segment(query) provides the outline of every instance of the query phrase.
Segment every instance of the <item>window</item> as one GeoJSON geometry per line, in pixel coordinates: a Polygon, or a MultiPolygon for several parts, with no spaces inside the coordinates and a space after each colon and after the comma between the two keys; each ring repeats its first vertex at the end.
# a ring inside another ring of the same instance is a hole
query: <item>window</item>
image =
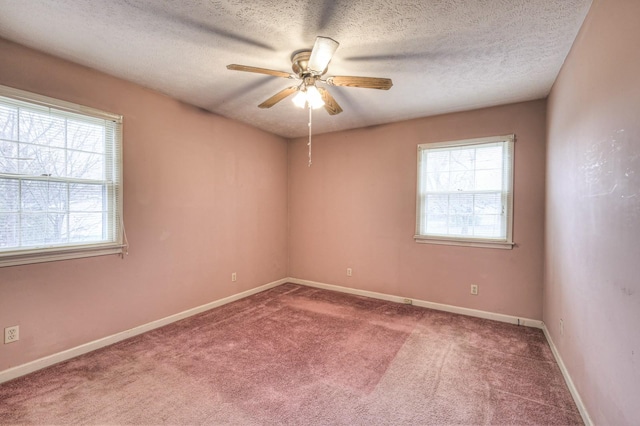
{"type": "Polygon", "coordinates": [[[0,266],[7,266],[107,254],[122,253],[123,248],[121,156],[121,117],[89,108],[6,87],[0,85],[0,266]]]}
{"type": "Polygon", "coordinates": [[[418,146],[418,169],[416,234],[414,238],[417,242],[503,248],[512,248],[513,174],[513,157],[514,135],[437,143],[422,144],[418,146]]]}

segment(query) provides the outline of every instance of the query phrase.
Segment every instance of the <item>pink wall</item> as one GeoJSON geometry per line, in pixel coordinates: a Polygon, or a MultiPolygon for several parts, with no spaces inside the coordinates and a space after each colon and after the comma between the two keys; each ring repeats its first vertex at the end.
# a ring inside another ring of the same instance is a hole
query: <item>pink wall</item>
{"type": "Polygon", "coordinates": [[[640,2],[636,0],[595,0],[551,93],[548,104],[548,144],[546,258],[544,294],[544,321],[595,424],[640,424],[640,82],[640,2]],[[564,334],[560,329],[560,319],[564,324],[564,334]]]}
{"type": "Polygon", "coordinates": [[[287,142],[283,139],[215,115],[206,113],[130,83],[27,49],[0,39],[0,84],[31,91],[124,115],[124,208],[130,255],[123,260],[115,255],[34,265],[0,268],[0,326],[20,325],[20,342],[0,346],[0,371],[60,351],[286,277],[287,269],[287,142]],[[238,272],[238,282],[230,283],[231,272],[238,272]]]}
{"type": "Polygon", "coordinates": [[[0,347],[0,371],[45,356],[285,277],[293,277],[535,319],[543,318],[593,420],[599,424],[640,424],[637,397],[640,393],[640,143],[640,25],[640,2],[633,0],[595,0],[549,99],[433,117],[314,137],[314,165],[307,168],[305,138],[287,142],[265,132],[201,111],[135,85],[0,40],[0,83],[125,115],[125,218],[132,253],[126,259],[110,256],[0,269],[0,327],[20,324],[21,341],[0,347]],[[503,250],[416,244],[413,240],[415,213],[416,146],[421,143],[512,133],[516,134],[514,250],[503,250]],[[480,295],[469,295],[470,283],[480,285],[480,295]],[[545,222],[545,154],[547,163],[546,227],[545,222]],[[238,272],[238,283],[230,283],[230,272],[238,272]],[[345,268],[353,267],[353,277],[346,277],[345,268]]]}
{"type": "Polygon", "coordinates": [[[543,241],[545,134],[546,101],[530,102],[426,118],[374,127],[315,136],[313,140],[313,166],[307,167],[306,138],[295,139],[289,146],[289,276],[297,278],[534,319],[542,319],[543,241]],[[514,236],[517,246],[510,250],[420,244],[414,243],[416,204],[417,145],[421,143],[499,135],[516,133],[515,162],[515,197],[514,236]],[[479,296],[470,296],[471,283],[479,285],[479,296]],[[353,267],[353,277],[346,277],[346,267],[353,267]]]}

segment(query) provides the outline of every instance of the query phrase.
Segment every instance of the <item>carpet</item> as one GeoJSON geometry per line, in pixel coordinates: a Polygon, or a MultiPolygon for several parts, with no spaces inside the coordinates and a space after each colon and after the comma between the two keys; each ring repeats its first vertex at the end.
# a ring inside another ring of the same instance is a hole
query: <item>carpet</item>
{"type": "Polygon", "coordinates": [[[325,425],[533,424],[584,424],[541,330],[291,284],[285,284],[0,385],[0,424],[142,424],[325,425]]]}

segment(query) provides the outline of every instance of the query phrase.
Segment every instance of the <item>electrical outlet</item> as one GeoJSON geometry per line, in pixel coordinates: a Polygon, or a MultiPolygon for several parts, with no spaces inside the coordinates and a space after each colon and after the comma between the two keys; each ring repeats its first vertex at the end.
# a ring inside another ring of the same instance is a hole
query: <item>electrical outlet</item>
{"type": "Polygon", "coordinates": [[[352,268],[347,268],[346,271],[346,275],[350,277],[352,276],[352,268]]]}
{"type": "Polygon", "coordinates": [[[15,325],[17,326],[7,327],[4,329],[5,333],[4,343],[6,344],[14,342],[19,340],[19,326],[15,325]]]}
{"type": "Polygon", "coordinates": [[[413,303],[412,299],[408,298],[404,298],[403,300],[404,304],[407,304],[412,305],[413,303]]]}
{"type": "Polygon", "coordinates": [[[472,284],[471,287],[471,294],[474,295],[478,295],[478,285],[476,285],[472,284]]]}
{"type": "Polygon", "coordinates": [[[237,280],[237,276],[236,272],[233,272],[231,275],[231,280],[232,282],[236,282],[237,280]]]}

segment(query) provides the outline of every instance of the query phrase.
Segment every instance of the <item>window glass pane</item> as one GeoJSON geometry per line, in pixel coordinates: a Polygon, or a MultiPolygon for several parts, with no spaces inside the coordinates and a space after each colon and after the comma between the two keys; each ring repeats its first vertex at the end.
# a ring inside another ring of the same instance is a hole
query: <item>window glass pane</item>
{"type": "Polygon", "coordinates": [[[500,169],[502,168],[503,154],[502,155],[503,150],[501,146],[490,146],[476,149],[476,170],[483,170],[500,169]]]}
{"type": "Polygon", "coordinates": [[[65,176],[65,150],[63,149],[45,147],[37,145],[24,144],[20,144],[20,148],[19,173],[29,175],[63,177],[65,176]]]}
{"type": "Polygon", "coordinates": [[[46,216],[47,220],[46,237],[46,241],[49,245],[52,244],[63,244],[68,242],[68,230],[66,217],[66,213],[48,213],[46,216]]]}
{"type": "Polygon", "coordinates": [[[48,194],[48,203],[47,207],[49,212],[66,212],[68,207],[67,200],[68,193],[67,192],[67,183],[59,182],[49,182],[47,190],[48,194]]]}
{"type": "Polygon", "coordinates": [[[434,215],[430,216],[426,224],[426,233],[434,235],[448,235],[448,215],[434,215]]]}
{"type": "Polygon", "coordinates": [[[470,235],[474,232],[472,230],[473,224],[473,196],[468,194],[451,194],[449,198],[449,234],[460,235],[470,235]]]}
{"type": "Polygon", "coordinates": [[[426,190],[430,192],[445,191],[449,191],[449,178],[450,176],[449,172],[437,172],[435,173],[426,173],[426,190]]]}
{"type": "Polygon", "coordinates": [[[100,241],[106,238],[103,236],[105,235],[103,223],[103,213],[70,213],[69,218],[69,223],[70,237],[72,242],[100,241]]]}
{"type": "Polygon", "coordinates": [[[21,189],[21,194],[22,210],[26,212],[47,212],[48,200],[47,181],[25,181],[22,182],[21,189]]]}
{"type": "Polygon", "coordinates": [[[474,235],[482,237],[490,238],[494,238],[498,236],[504,237],[501,228],[502,228],[501,223],[502,223],[500,215],[478,215],[475,217],[474,230],[474,235]]]}
{"type": "Polygon", "coordinates": [[[44,245],[46,240],[47,240],[45,231],[47,222],[47,217],[46,213],[23,213],[20,219],[21,221],[22,237],[21,241],[23,246],[27,246],[44,245]]]}
{"type": "Polygon", "coordinates": [[[13,141],[17,140],[18,136],[18,117],[17,108],[12,107],[3,105],[0,105],[0,139],[4,140],[13,141]]]}
{"type": "Polygon", "coordinates": [[[497,214],[501,214],[502,210],[502,200],[501,193],[487,193],[485,194],[476,194],[474,198],[474,214],[479,215],[484,215],[489,214],[493,215],[497,214]]]}
{"type": "Polygon", "coordinates": [[[54,244],[64,244],[68,242],[68,238],[66,218],[66,214],[62,213],[23,213],[20,218],[21,222],[22,236],[22,246],[48,246],[54,244]]]}
{"type": "Polygon", "coordinates": [[[66,134],[65,127],[65,119],[60,117],[52,116],[38,112],[21,109],[19,119],[20,123],[19,132],[19,138],[21,142],[26,142],[46,146],[65,147],[66,134]]]}
{"type": "Polygon", "coordinates": [[[503,173],[501,169],[495,169],[491,170],[480,170],[476,171],[475,178],[475,189],[479,191],[486,190],[498,191],[502,190],[502,181],[503,173]]]}
{"type": "Polygon", "coordinates": [[[22,210],[30,212],[65,212],[67,209],[67,184],[58,182],[36,181],[29,181],[22,181],[21,189],[22,210]]]}
{"type": "Polygon", "coordinates": [[[105,149],[104,143],[105,139],[104,126],[97,125],[92,123],[69,120],[67,125],[68,139],[68,148],[70,149],[94,152],[100,153],[104,153],[105,149]]]}
{"type": "Polygon", "coordinates": [[[19,181],[11,179],[0,179],[0,212],[17,212],[19,209],[19,181]]]}
{"type": "Polygon", "coordinates": [[[101,212],[106,209],[105,196],[104,197],[105,190],[103,185],[81,184],[71,184],[69,187],[69,210],[73,212],[101,212]]]}
{"type": "Polygon", "coordinates": [[[19,160],[18,155],[18,145],[16,142],[12,142],[0,140],[0,173],[14,174],[18,173],[18,164],[19,160]]]}
{"type": "Polygon", "coordinates": [[[448,203],[449,195],[428,195],[426,198],[426,204],[425,209],[427,218],[426,222],[425,231],[428,233],[446,235],[448,227],[448,203]]]}
{"type": "Polygon", "coordinates": [[[457,149],[451,151],[450,170],[453,171],[470,171],[474,170],[475,156],[475,149],[457,149]]]}
{"type": "Polygon", "coordinates": [[[455,171],[450,173],[449,184],[449,190],[454,191],[469,191],[474,189],[474,171],[455,171]]]}
{"type": "Polygon", "coordinates": [[[436,150],[431,152],[427,151],[426,159],[426,163],[427,171],[432,173],[449,171],[449,163],[450,153],[447,151],[440,151],[436,150]]]}
{"type": "Polygon", "coordinates": [[[449,195],[428,195],[426,199],[426,211],[428,216],[441,215],[447,214],[448,210],[448,203],[449,195]]]}
{"type": "Polygon", "coordinates": [[[95,153],[89,153],[78,151],[68,151],[68,177],[96,180],[101,180],[105,179],[104,172],[104,155],[95,153]]]}
{"type": "Polygon", "coordinates": [[[4,249],[9,248],[18,247],[19,243],[18,213],[4,213],[0,212],[0,249],[4,249]]]}
{"type": "Polygon", "coordinates": [[[34,145],[20,144],[19,149],[18,174],[35,175],[40,176],[46,174],[47,171],[46,166],[46,155],[40,153],[41,147],[40,149],[34,145]]]}

